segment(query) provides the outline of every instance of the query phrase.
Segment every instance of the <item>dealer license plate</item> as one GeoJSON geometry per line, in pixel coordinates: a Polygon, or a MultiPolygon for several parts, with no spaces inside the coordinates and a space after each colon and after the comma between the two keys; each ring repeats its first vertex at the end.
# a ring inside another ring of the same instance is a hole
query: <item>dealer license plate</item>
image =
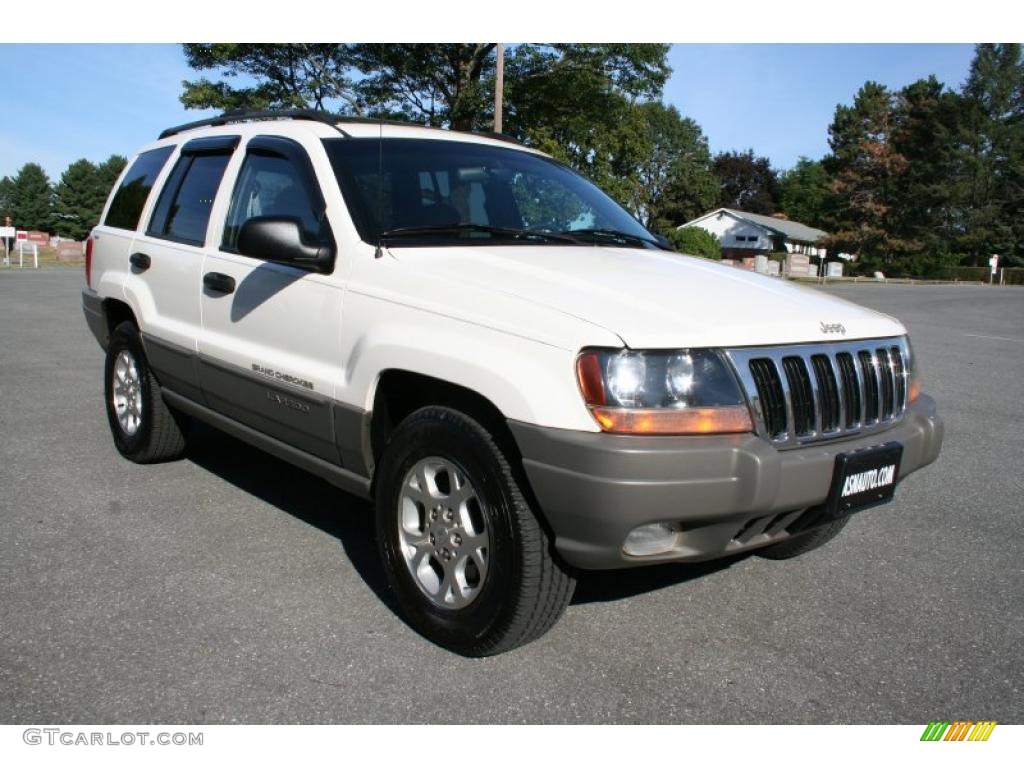
{"type": "Polygon", "coordinates": [[[865,508],[888,502],[892,499],[898,478],[903,446],[897,442],[890,442],[883,445],[840,454],[836,457],[832,487],[826,508],[833,517],[841,517],[865,508]]]}

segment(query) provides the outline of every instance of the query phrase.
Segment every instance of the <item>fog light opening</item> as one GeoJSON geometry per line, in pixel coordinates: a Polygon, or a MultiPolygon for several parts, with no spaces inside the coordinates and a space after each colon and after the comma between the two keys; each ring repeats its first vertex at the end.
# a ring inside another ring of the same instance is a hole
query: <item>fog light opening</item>
{"type": "Polygon", "coordinates": [[[627,555],[636,556],[646,556],[658,554],[670,551],[676,547],[679,530],[678,526],[670,523],[654,523],[635,528],[627,536],[622,549],[627,555]]]}

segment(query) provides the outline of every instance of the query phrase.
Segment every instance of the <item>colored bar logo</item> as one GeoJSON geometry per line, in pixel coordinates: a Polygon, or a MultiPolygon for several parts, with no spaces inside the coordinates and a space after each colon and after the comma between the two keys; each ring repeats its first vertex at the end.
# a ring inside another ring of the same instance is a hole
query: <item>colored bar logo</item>
{"type": "Polygon", "coordinates": [[[920,741],[987,741],[998,722],[995,721],[930,721],[921,737],[920,741]]]}

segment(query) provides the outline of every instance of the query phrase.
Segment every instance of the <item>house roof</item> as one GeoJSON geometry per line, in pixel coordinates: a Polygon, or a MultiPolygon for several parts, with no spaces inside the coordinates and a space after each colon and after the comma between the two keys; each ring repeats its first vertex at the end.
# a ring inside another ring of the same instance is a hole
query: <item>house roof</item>
{"type": "Polygon", "coordinates": [[[812,243],[827,236],[826,232],[795,221],[780,219],[769,216],[725,208],[719,208],[681,226],[684,227],[692,225],[721,212],[727,213],[735,218],[747,221],[761,227],[783,235],[786,239],[794,241],[812,243]]]}

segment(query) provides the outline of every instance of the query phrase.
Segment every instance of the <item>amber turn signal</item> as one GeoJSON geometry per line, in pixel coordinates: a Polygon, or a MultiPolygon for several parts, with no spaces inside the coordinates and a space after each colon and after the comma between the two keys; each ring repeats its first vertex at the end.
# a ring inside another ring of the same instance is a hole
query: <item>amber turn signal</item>
{"type": "Polygon", "coordinates": [[[909,381],[908,402],[912,403],[916,401],[921,393],[921,387],[920,380],[916,377],[911,377],[909,381]]]}
{"type": "Polygon", "coordinates": [[[752,432],[753,427],[747,406],[731,406],[679,409],[631,409],[600,407],[592,407],[591,411],[603,430],[610,433],[662,435],[675,434],[715,434],[752,432]]]}
{"type": "Polygon", "coordinates": [[[589,404],[602,404],[606,402],[606,396],[600,360],[598,354],[591,352],[587,352],[580,355],[577,360],[577,376],[580,389],[585,401],[589,404]]]}

